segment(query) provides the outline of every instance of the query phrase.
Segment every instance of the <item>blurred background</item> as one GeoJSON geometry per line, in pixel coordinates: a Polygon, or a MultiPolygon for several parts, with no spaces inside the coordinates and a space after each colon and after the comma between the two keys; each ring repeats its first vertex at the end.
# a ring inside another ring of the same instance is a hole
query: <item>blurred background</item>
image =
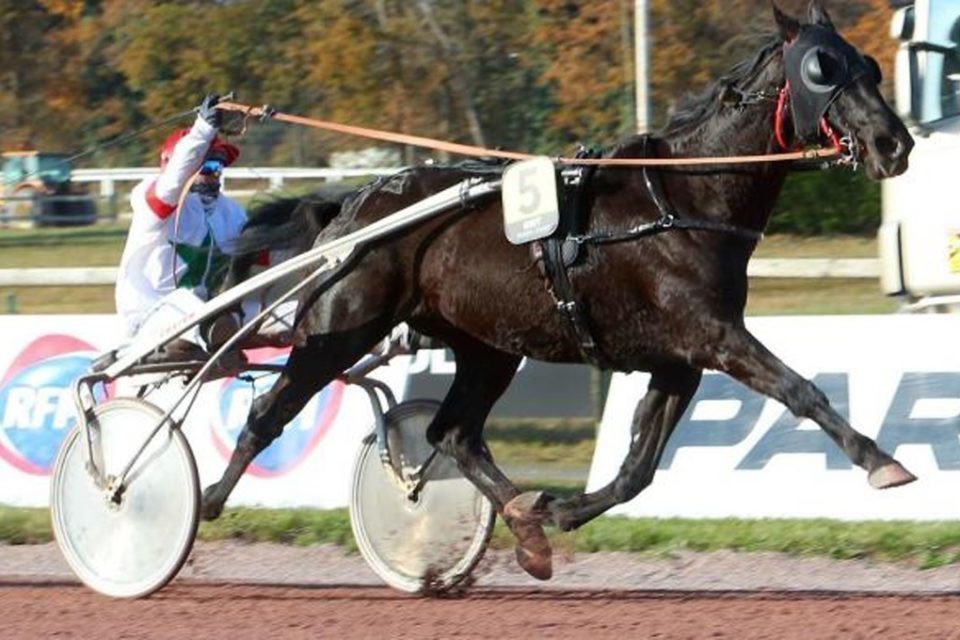
{"type": "MultiPolygon", "coordinates": [[[[493,147],[556,155],[569,152],[578,144],[601,148],[637,130],[635,9],[646,6],[648,34],[649,129],[661,127],[683,97],[701,90],[770,36],[774,28],[770,0],[537,0],[323,0],[206,0],[0,0],[0,151],[35,150],[73,154],[86,149],[97,149],[74,162],[76,168],[155,166],[157,146],[170,129],[163,126],[120,144],[100,146],[194,106],[206,91],[235,91],[240,102],[269,104],[283,111],[329,120],[493,147]]],[[[793,179],[769,231],[809,234],[873,232],[879,221],[879,189],[858,175],[838,173],[793,179]],[[830,203],[843,200],[844,212],[829,210],[830,203]],[[810,202],[827,204],[812,215],[810,202]]],[[[369,141],[276,123],[250,127],[242,139],[242,166],[332,166],[338,153],[366,149],[369,141]]],[[[895,42],[888,33],[893,10],[886,0],[847,0],[828,4],[833,19],[851,42],[879,60],[885,72],[884,90],[890,95],[895,42]]],[[[392,155],[405,165],[424,160],[431,152],[397,147],[392,155]]],[[[779,5],[795,15],[805,15],[806,1],[784,0],[779,5]]]]}

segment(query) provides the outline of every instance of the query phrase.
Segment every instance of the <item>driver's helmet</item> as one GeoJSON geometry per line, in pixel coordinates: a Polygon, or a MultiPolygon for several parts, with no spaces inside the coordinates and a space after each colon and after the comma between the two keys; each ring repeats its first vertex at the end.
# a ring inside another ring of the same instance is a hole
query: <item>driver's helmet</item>
{"type": "MultiPolygon", "coordinates": [[[[217,157],[223,160],[223,166],[230,166],[239,157],[240,153],[239,148],[217,136],[214,139],[207,153],[207,157],[217,157]]],[[[163,168],[167,165],[175,147],[179,141],[189,133],[191,129],[185,128],[176,131],[169,135],[160,147],[160,167],[163,168]]]]}

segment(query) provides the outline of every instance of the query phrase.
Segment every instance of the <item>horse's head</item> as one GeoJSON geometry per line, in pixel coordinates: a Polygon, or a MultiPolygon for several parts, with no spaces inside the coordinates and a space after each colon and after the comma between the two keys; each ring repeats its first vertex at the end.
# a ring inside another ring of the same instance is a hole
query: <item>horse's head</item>
{"type": "Polygon", "coordinates": [[[817,0],[812,0],[809,9],[808,24],[803,24],[782,12],[774,5],[775,17],[784,41],[784,68],[795,136],[800,143],[815,143],[826,137],[844,137],[851,151],[863,161],[871,178],[878,179],[899,175],[907,169],[908,157],[914,143],[907,129],[886,103],[879,91],[880,69],[876,61],[860,52],[837,33],[827,13],[817,0]]]}

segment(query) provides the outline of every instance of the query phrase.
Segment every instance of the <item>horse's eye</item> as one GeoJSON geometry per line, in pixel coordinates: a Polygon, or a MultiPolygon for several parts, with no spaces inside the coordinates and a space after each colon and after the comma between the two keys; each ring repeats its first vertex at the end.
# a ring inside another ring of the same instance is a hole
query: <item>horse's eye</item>
{"type": "Polygon", "coordinates": [[[878,86],[882,81],[882,72],[879,63],[871,56],[865,54],[864,58],[871,77],[878,86]]]}
{"type": "Polygon", "coordinates": [[[840,59],[820,48],[812,50],[803,60],[803,72],[807,80],[813,84],[823,86],[834,86],[840,84],[843,73],[843,65],[840,59]]]}

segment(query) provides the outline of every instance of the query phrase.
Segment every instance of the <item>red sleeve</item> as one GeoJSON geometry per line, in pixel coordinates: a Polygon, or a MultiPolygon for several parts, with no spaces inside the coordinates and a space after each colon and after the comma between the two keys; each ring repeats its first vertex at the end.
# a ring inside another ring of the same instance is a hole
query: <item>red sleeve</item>
{"type": "Polygon", "coordinates": [[[176,204],[169,204],[160,199],[156,194],[156,183],[152,182],[148,187],[146,191],[146,201],[149,207],[158,218],[162,220],[168,218],[177,209],[176,204]]]}
{"type": "Polygon", "coordinates": [[[255,264],[259,266],[270,266],[270,254],[268,250],[264,250],[259,252],[256,258],[255,264]]]}

